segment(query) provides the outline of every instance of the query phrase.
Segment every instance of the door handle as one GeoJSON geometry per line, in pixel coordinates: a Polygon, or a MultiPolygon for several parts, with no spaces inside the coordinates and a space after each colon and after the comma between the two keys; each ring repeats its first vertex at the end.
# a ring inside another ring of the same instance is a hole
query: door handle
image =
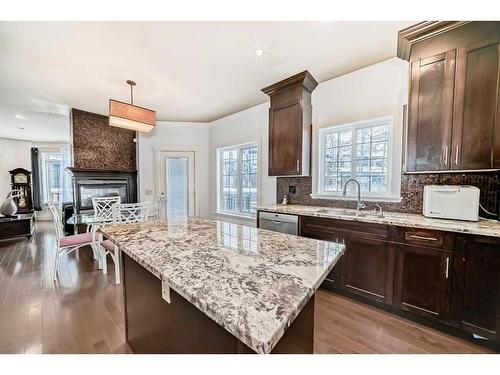
{"type": "Polygon", "coordinates": [[[433,237],[428,237],[416,235],[408,235],[408,238],[412,239],[421,240],[434,241],[438,241],[438,239],[433,237]]]}
{"type": "Polygon", "coordinates": [[[447,256],[446,261],[445,274],[445,278],[448,279],[449,277],[449,262],[450,258],[448,257],[447,256]]]}
{"type": "Polygon", "coordinates": [[[301,160],[297,159],[296,164],[296,171],[299,172],[300,170],[300,161],[301,160]]]}
{"type": "Polygon", "coordinates": [[[445,145],[444,148],[444,165],[447,166],[448,164],[448,145],[445,145]]]}
{"type": "Polygon", "coordinates": [[[459,152],[459,148],[458,144],[455,148],[455,165],[458,166],[459,152]]]}

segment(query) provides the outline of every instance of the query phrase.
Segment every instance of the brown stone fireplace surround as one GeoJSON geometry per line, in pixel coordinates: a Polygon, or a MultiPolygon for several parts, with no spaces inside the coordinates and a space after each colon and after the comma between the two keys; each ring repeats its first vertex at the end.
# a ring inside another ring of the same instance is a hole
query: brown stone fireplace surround
{"type": "Polygon", "coordinates": [[[74,167],[69,169],[72,173],[74,197],[73,204],[76,212],[91,209],[88,203],[90,195],[106,194],[112,191],[121,195],[123,202],[137,202],[137,184],[135,132],[121,128],[109,126],[108,117],[76,109],[72,109],[71,115],[73,139],[74,167]]]}

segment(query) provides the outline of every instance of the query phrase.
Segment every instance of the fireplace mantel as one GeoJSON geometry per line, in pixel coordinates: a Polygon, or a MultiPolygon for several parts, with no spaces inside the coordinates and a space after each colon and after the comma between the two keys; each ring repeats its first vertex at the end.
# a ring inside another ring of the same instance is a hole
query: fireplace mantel
{"type": "Polygon", "coordinates": [[[103,196],[98,193],[112,190],[122,197],[122,203],[133,203],[137,202],[137,171],[130,171],[103,169],[92,169],[68,167],[67,170],[72,174],[73,190],[73,198],[74,210],[77,214],[83,211],[91,210],[92,206],[89,200],[91,196],[103,196]],[[95,189],[95,195],[91,193],[95,189]]]}

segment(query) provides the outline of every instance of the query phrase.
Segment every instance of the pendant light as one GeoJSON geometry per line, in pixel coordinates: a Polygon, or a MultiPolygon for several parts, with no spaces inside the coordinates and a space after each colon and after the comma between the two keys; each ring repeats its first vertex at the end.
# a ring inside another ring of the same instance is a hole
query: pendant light
{"type": "Polygon", "coordinates": [[[130,85],[130,93],[131,97],[130,104],[111,99],[109,101],[109,125],[113,126],[141,132],[149,132],[154,128],[156,121],[156,112],[152,110],[133,105],[133,87],[137,84],[133,81],[127,80],[127,84],[130,85]]]}

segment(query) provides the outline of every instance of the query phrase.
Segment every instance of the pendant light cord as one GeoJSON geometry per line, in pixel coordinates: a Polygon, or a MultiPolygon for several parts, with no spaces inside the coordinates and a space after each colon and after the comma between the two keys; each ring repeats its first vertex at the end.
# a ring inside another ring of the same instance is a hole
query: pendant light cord
{"type": "Polygon", "coordinates": [[[130,84],[130,88],[131,100],[131,105],[133,105],[133,86],[134,85],[130,84]]]}

